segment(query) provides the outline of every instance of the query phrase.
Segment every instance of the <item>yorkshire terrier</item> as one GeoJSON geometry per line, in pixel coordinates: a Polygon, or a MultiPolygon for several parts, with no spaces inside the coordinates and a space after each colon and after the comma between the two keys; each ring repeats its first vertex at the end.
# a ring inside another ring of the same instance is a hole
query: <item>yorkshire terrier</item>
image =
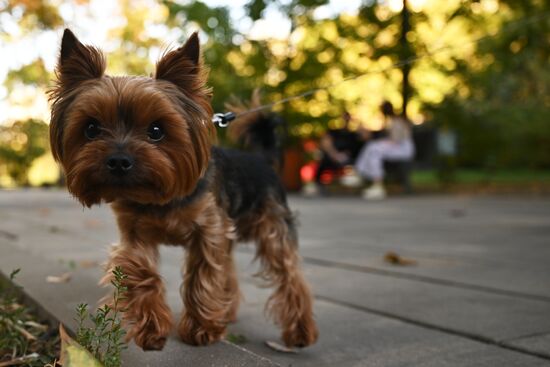
{"type": "MultiPolygon", "coordinates": [[[[100,49],[82,44],[68,28],[63,35],[56,73],[56,82],[50,92],[51,108],[50,140],[53,156],[63,167],[69,192],[87,207],[104,202],[109,203],[116,215],[121,241],[111,251],[104,283],[109,283],[112,269],[119,265],[127,276],[124,284],[128,289],[122,308],[128,337],[145,350],[162,350],[173,325],[172,314],[165,300],[165,287],[157,270],[158,244],[184,246],[186,253],[181,291],[184,307],[176,330],[184,342],[194,345],[206,345],[222,339],[228,324],[236,319],[240,296],[232,249],[237,241],[256,241],[256,255],[262,265],[259,275],[275,288],[265,308],[282,330],[282,339],[287,346],[305,347],[315,342],[318,334],[312,311],[312,296],[301,271],[295,222],[287,204],[286,195],[267,155],[214,147],[215,128],[212,123],[211,90],[206,87],[207,69],[203,66],[197,33],[193,34],[180,48],[166,52],[157,63],[154,77],[105,75],[106,61],[100,49]]],[[[254,130],[249,118],[241,126],[241,134],[254,130]]]]}

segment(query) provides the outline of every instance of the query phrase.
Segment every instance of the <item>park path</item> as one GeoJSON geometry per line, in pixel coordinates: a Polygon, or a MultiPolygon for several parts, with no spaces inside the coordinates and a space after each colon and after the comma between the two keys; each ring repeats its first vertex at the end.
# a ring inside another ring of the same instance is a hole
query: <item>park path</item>
{"type": "MultiPolygon", "coordinates": [[[[229,333],[240,338],[239,345],[223,342],[211,347],[193,348],[180,343],[173,336],[163,352],[142,352],[133,347],[125,354],[125,366],[261,366],[265,365],[300,366],[550,366],[550,198],[534,198],[419,196],[369,203],[353,198],[306,199],[291,196],[289,205],[298,212],[304,270],[316,296],[315,311],[321,334],[318,344],[293,355],[270,350],[263,342],[278,339],[279,330],[264,318],[263,306],[270,292],[251,276],[257,268],[253,262],[253,246],[245,244],[237,248],[236,254],[244,299],[237,322],[229,327],[229,333]],[[416,263],[408,266],[393,265],[383,260],[389,250],[416,263]]],[[[41,303],[49,313],[66,323],[71,323],[75,304],[86,301],[92,304],[105,292],[95,285],[102,272],[97,264],[106,260],[106,246],[117,241],[115,222],[107,205],[85,210],[63,191],[0,191],[0,269],[4,274],[17,267],[22,268],[19,280],[33,299],[41,303]],[[45,283],[45,275],[58,275],[65,271],[72,272],[72,280],[65,284],[45,283]]],[[[177,315],[181,308],[178,291],[183,253],[179,248],[163,247],[161,273],[166,278],[169,304],[177,315]]]]}

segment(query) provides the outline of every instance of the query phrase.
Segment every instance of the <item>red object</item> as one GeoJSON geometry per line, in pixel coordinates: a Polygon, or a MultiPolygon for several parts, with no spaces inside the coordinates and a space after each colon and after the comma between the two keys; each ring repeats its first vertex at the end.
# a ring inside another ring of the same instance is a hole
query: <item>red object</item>
{"type": "MultiPolygon", "coordinates": [[[[300,176],[303,183],[307,183],[315,181],[315,176],[317,172],[319,164],[315,161],[311,161],[301,167],[300,172],[300,176]]],[[[320,179],[321,183],[326,185],[332,183],[336,179],[343,175],[343,169],[336,169],[334,170],[324,170],[321,174],[320,179]]]]}
{"type": "Polygon", "coordinates": [[[282,173],[282,178],[283,184],[286,190],[291,191],[296,191],[300,190],[302,181],[300,173],[303,160],[303,154],[301,150],[296,148],[289,148],[284,151],[284,163],[282,173]]]}
{"type": "Polygon", "coordinates": [[[314,181],[318,166],[318,162],[312,161],[308,163],[301,167],[300,171],[300,175],[302,182],[307,183],[314,181]]]}
{"type": "Polygon", "coordinates": [[[318,148],[318,143],[314,140],[311,139],[304,141],[303,146],[304,151],[307,153],[311,153],[317,150],[318,148]]]}

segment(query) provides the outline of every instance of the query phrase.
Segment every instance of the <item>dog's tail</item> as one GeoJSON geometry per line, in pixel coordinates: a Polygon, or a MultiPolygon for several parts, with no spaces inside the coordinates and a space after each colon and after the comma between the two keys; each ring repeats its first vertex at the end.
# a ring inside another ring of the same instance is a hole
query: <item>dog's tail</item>
{"type": "Polygon", "coordinates": [[[261,105],[260,91],[257,88],[252,94],[250,102],[246,103],[234,98],[230,102],[226,104],[226,108],[237,115],[243,114],[231,122],[228,128],[228,137],[232,142],[237,144],[243,149],[256,152],[263,154],[272,166],[277,170],[282,169],[283,160],[280,135],[277,130],[281,126],[284,130],[285,124],[283,118],[273,113],[269,113],[261,110],[251,112],[247,112],[261,105]]]}

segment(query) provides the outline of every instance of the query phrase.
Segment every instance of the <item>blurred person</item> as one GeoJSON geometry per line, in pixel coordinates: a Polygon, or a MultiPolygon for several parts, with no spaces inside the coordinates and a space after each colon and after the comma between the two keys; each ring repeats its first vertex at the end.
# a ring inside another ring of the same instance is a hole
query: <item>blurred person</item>
{"type": "Polygon", "coordinates": [[[405,161],[413,159],[415,151],[412,135],[411,123],[405,119],[395,114],[392,103],[384,101],[381,106],[381,111],[384,116],[385,127],[388,133],[388,137],[368,143],[361,151],[355,163],[355,169],[361,176],[372,181],[372,185],[363,191],[363,197],[368,200],[382,199],[386,197],[386,191],[383,184],[384,174],[384,161],[405,161]]]}
{"type": "Polygon", "coordinates": [[[349,130],[349,124],[353,119],[350,113],[345,111],[342,116],[344,123],[344,127],[340,129],[329,129],[321,139],[319,145],[322,155],[315,177],[315,186],[309,186],[305,193],[308,195],[315,195],[323,192],[323,186],[321,180],[322,172],[328,170],[337,170],[353,164],[363,145],[368,136],[368,131],[361,129],[356,132],[349,130]]]}

